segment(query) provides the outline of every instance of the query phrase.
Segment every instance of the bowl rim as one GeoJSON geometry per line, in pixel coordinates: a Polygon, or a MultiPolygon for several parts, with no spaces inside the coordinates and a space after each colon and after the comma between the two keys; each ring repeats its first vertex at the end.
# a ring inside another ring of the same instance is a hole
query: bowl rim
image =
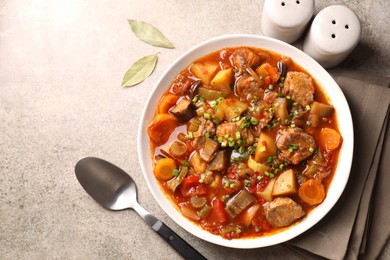
{"type": "Polygon", "coordinates": [[[139,160],[144,178],[151,193],[160,206],[170,218],[187,231],[197,237],[209,242],[226,247],[244,249],[265,247],[282,243],[292,239],[305,232],[321,220],[334,206],[342,195],[348,181],[352,164],[354,143],[354,133],[351,112],[347,101],[340,87],[326,70],[310,56],[293,46],[279,40],[263,36],[250,34],[228,34],[215,37],[197,44],[182,54],[168,67],[155,84],[143,108],[137,135],[137,149],[139,160]],[[281,232],[272,235],[259,237],[228,240],[204,230],[199,226],[183,216],[164,193],[153,174],[150,145],[150,141],[147,135],[147,125],[151,120],[158,102],[162,95],[168,88],[178,73],[184,69],[194,60],[214,51],[229,47],[238,47],[245,46],[267,49],[277,53],[291,57],[294,61],[308,72],[317,82],[329,98],[331,103],[337,106],[337,117],[338,125],[343,141],[338,160],[336,172],[330,185],[325,200],[308,214],[305,218],[281,232]],[[147,109],[151,105],[153,109],[147,109]]]}

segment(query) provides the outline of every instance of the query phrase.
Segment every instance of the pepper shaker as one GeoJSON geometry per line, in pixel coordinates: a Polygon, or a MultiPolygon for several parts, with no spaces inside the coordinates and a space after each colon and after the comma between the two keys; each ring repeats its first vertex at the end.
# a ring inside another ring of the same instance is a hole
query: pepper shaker
{"type": "Polygon", "coordinates": [[[324,68],[330,68],[336,66],[341,62],[349,55],[359,42],[361,34],[361,27],[360,22],[356,14],[346,6],[340,5],[335,5],[322,9],[314,19],[303,44],[303,51],[319,62],[324,68]]]}

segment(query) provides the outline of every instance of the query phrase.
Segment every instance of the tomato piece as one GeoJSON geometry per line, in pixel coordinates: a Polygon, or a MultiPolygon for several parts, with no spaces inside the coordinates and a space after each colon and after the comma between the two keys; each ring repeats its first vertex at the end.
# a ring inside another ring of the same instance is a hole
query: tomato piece
{"type": "Polygon", "coordinates": [[[228,219],[228,217],[223,204],[219,199],[215,198],[212,202],[212,207],[211,211],[206,219],[206,222],[213,226],[216,226],[220,224],[224,224],[227,223],[228,219]]]}
{"type": "Polygon", "coordinates": [[[195,175],[190,175],[185,178],[181,184],[180,187],[181,194],[185,197],[196,196],[203,195],[207,193],[207,189],[205,185],[201,183],[199,183],[199,177],[195,175]]]}

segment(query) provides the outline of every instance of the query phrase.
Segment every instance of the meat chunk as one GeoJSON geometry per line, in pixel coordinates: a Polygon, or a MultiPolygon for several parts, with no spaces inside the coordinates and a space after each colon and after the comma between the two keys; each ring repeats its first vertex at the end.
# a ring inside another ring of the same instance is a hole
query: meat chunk
{"type": "Polygon", "coordinates": [[[292,100],[297,102],[303,106],[309,105],[313,100],[313,95],[315,90],[314,85],[312,78],[308,75],[302,72],[288,72],[284,82],[283,91],[282,89],[283,94],[287,96],[287,95],[291,96],[292,100]]]}
{"type": "Polygon", "coordinates": [[[211,120],[206,119],[202,117],[200,117],[200,122],[198,130],[195,132],[194,133],[194,137],[201,137],[206,135],[206,133],[207,133],[212,136],[214,136],[216,131],[216,128],[214,124],[211,120]]]}
{"type": "Polygon", "coordinates": [[[248,74],[244,74],[237,80],[235,88],[237,94],[241,97],[248,100],[254,97],[258,97],[262,95],[263,92],[264,94],[264,90],[257,80],[256,81],[253,77],[248,74]]]}
{"type": "Polygon", "coordinates": [[[283,227],[288,226],[305,215],[305,213],[300,205],[295,202],[295,201],[288,197],[278,197],[264,207],[265,214],[268,221],[272,226],[279,227],[283,227]]]}
{"type": "Polygon", "coordinates": [[[252,133],[248,129],[240,127],[243,122],[244,122],[243,119],[238,122],[230,122],[224,123],[218,126],[216,134],[219,141],[225,142],[229,143],[229,138],[235,142],[237,142],[239,138],[241,141],[240,146],[248,146],[254,143],[255,139],[252,133]]]}
{"type": "Polygon", "coordinates": [[[177,118],[179,122],[185,122],[189,120],[195,116],[196,114],[196,106],[189,100],[185,98],[177,102],[175,106],[171,108],[169,112],[177,118]]]}
{"type": "Polygon", "coordinates": [[[285,162],[294,164],[294,165],[298,164],[305,159],[312,155],[314,150],[317,146],[313,137],[303,131],[301,128],[296,127],[294,128],[289,128],[281,130],[278,134],[276,141],[277,148],[282,152],[278,155],[279,159],[285,162]]]}
{"type": "Polygon", "coordinates": [[[233,65],[239,69],[245,70],[248,67],[254,67],[259,65],[261,61],[260,57],[248,48],[239,48],[234,51],[232,56],[233,64],[233,65]]]}

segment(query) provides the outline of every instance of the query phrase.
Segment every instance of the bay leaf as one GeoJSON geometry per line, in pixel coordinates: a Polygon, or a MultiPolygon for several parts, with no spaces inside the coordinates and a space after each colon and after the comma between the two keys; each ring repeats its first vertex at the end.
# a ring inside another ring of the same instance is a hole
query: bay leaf
{"type": "Polygon", "coordinates": [[[156,65],[158,58],[157,54],[152,54],[144,57],[132,64],[125,74],[122,83],[122,87],[131,87],[140,83],[150,76],[154,69],[156,65]]]}
{"type": "Polygon", "coordinates": [[[159,47],[168,48],[175,48],[172,44],[157,28],[150,24],[139,20],[131,20],[129,19],[128,21],[134,34],[141,40],[148,44],[159,47]]]}

